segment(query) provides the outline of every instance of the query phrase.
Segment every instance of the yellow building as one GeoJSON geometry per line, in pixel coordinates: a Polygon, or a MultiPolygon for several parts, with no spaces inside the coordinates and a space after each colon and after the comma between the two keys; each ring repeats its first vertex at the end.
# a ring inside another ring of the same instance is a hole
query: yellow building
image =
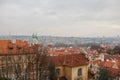
{"type": "Polygon", "coordinates": [[[58,80],[88,80],[88,60],[85,56],[84,54],[68,54],[66,55],[52,56],[53,60],[54,58],[56,68],[56,72],[58,76],[58,80]]]}

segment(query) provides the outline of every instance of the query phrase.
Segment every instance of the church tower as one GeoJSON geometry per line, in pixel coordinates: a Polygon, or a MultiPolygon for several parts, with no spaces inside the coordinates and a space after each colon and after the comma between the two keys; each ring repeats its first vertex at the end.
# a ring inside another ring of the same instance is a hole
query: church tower
{"type": "Polygon", "coordinates": [[[30,43],[31,45],[38,44],[39,44],[39,42],[37,34],[35,34],[33,33],[31,38],[30,39],[30,43]]]}

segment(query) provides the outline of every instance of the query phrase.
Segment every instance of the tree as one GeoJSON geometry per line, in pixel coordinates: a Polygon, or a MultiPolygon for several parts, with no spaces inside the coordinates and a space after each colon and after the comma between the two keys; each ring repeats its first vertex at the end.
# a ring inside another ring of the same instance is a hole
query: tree
{"type": "Polygon", "coordinates": [[[120,54],[120,46],[115,46],[113,50],[115,54],[119,54],[118,53],[120,54]]]}
{"type": "Polygon", "coordinates": [[[112,54],[112,55],[116,54],[120,54],[120,46],[115,46],[114,48],[107,51],[108,54],[112,54]]]}
{"type": "Polygon", "coordinates": [[[35,51],[36,57],[35,56],[36,66],[36,80],[46,80],[45,74],[46,75],[47,68],[46,64],[47,66],[47,50],[48,52],[47,48],[42,45],[36,45],[35,51]]]}
{"type": "Polygon", "coordinates": [[[56,70],[55,68],[55,64],[53,60],[52,59],[49,65],[49,80],[57,80],[57,77],[55,69],[56,70]]]}
{"type": "Polygon", "coordinates": [[[11,80],[3,77],[0,77],[0,80],[11,80]]]}
{"type": "Polygon", "coordinates": [[[47,79],[52,80],[57,80],[55,68],[55,64],[52,58],[49,58],[51,57],[46,54],[48,54],[48,50],[46,46],[45,48],[43,45],[37,45],[36,49],[35,47],[36,56],[36,60],[35,58],[36,62],[36,80],[49,80],[47,79]]]}
{"type": "Polygon", "coordinates": [[[106,68],[101,67],[99,70],[98,74],[99,76],[98,75],[98,80],[108,80],[109,77],[108,72],[106,68]]]}
{"type": "Polygon", "coordinates": [[[32,53],[28,51],[26,54],[26,52],[21,54],[21,52],[20,54],[18,50],[18,54],[12,54],[12,50],[11,48],[10,51],[11,54],[7,54],[2,56],[0,56],[1,60],[0,58],[0,62],[5,64],[5,66],[3,65],[1,65],[2,70],[1,68],[0,78],[1,77],[2,77],[18,80],[47,80],[46,74],[46,72],[48,76],[48,70],[51,73],[49,74],[51,77],[49,78],[52,78],[52,80],[57,80],[55,78],[53,79],[52,76],[52,75],[55,75],[55,67],[54,63],[52,63],[49,65],[47,64],[51,61],[49,60],[47,60],[47,54],[48,52],[47,47],[42,46],[44,45],[35,44],[31,46],[33,50],[32,53]],[[3,56],[3,60],[2,58],[3,56]],[[4,59],[4,63],[3,61],[4,59]]]}

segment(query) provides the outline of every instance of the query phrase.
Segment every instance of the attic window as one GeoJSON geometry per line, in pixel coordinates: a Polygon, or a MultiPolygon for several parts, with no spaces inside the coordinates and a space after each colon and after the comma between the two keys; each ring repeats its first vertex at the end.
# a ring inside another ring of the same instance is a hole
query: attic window
{"type": "Polygon", "coordinates": [[[78,70],[78,76],[81,76],[82,74],[82,69],[80,67],[78,70]]]}
{"type": "Polygon", "coordinates": [[[14,46],[10,45],[9,44],[8,49],[12,50],[14,48],[12,47],[14,46]]]}
{"type": "Polygon", "coordinates": [[[23,48],[21,46],[17,46],[17,50],[18,48],[19,50],[23,48]]]}

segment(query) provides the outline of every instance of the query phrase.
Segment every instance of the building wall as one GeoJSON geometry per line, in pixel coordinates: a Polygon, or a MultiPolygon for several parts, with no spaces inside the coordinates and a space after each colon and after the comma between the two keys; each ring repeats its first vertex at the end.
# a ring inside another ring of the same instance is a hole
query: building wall
{"type": "Polygon", "coordinates": [[[84,65],[84,66],[75,67],[71,67],[63,66],[56,67],[56,69],[60,69],[60,73],[59,77],[65,76],[67,79],[68,80],[76,80],[81,76],[78,76],[78,69],[80,69],[81,67],[82,71],[82,77],[81,75],[82,79],[83,80],[88,80],[88,65],[84,65]]]}
{"type": "Polygon", "coordinates": [[[64,74],[64,67],[62,66],[58,66],[60,67],[56,67],[56,69],[60,69],[60,73],[59,76],[60,77],[64,76],[65,72],[64,74]]]}
{"type": "Polygon", "coordinates": [[[71,74],[72,78],[71,80],[77,80],[78,77],[79,79],[78,73],[78,69],[80,69],[81,67],[82,71],[82,77],[81,75],[82,79],[83,80],[88,80],[88,66],[86,64],[85,66],[73,67],[72,70],[72,76],[71,74]]]}
{"type": "Polygon", "coordinates": [[[72,80],[72,68],[70,67],[64,67],[64,72],[65,70],[64,74],[67,79],[68,80],[72,80]]]}
{"type": "Polygon", "coordinates": [[[32,68],[28,66],[31,66],[27,64],[32,61],[33,57],[34,54],[13,54],[15,55],[11,54],[13,55],[7,54],[5,55],[0,55],[0,76],[2,77],[7,76],[5,77],[11,78],[13,74],[14,76],[15,72],[15,68],[21,72],[25,72],[25,71],[28,67],[29,69],[32,68]],[[20,67],[19,68],[17,67],[18,63],[20,67]]]}

